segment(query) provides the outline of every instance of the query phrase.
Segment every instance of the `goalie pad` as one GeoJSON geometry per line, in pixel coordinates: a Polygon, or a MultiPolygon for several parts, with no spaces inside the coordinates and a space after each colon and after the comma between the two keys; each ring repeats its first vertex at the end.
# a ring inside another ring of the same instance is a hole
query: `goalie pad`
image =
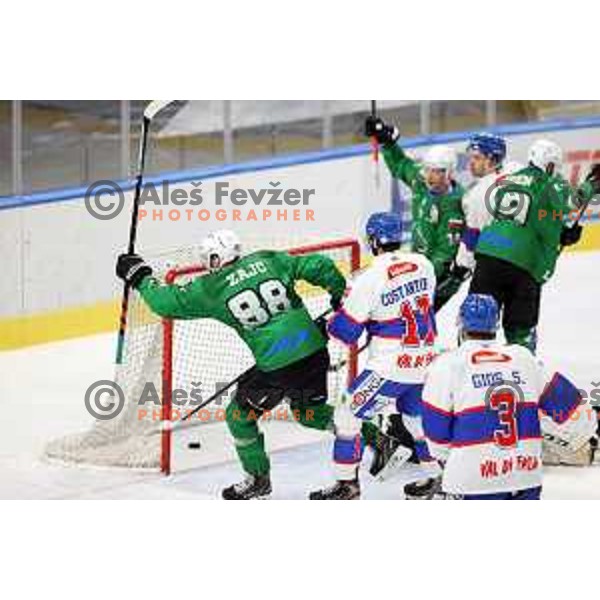
{"type": "Polygon", "coordinates": [[[558,424],[546,415],[541,416],[542,444],[542,453],[543,463],[547,465],[558,465],[587,466],[593,463],[595,450],[598,444],[598,417],[596,411],[587,402],[580,405],[576,411],[563,424],[558,424]]]}

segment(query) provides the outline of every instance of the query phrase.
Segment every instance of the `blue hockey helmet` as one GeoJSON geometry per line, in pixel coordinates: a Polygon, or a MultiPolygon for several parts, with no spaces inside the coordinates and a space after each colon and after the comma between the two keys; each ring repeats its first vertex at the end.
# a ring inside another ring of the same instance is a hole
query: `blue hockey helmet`
{"type": "Polygon", "coordinates": [[[459,313],[459,326],[462,331],[467,332],[490,333],[488,334],[496,333],[498,328],[499,310],[497,302],[491,295],[481,294],[469,294],[462,303],[459,313]]]}
{"type": "Polygon", "coordinates": [[[391,212],[378,212],[372,214],[369,218],[366,225],[366,235],[368,239],[376,241],[380,245],[395,243],[400,243],[402,235],[402,223],[399,215],[391,212]]]}
{"type": "Polygon", "coordinates": [[[467,151],[472,150],[476,150],[485,156],[493,159],[497,164],[501,164],[505,160],[507,149],[505,138],[494,134],[484,132],[480,132],[471,136],[467,147],[467,151]]]}

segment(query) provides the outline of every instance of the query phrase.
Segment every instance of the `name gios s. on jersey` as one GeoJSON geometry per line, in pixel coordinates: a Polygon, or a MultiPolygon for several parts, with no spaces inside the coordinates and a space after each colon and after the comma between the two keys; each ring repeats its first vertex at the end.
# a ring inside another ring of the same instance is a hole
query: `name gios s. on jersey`
{"type": "Polygon", "coordinates": [[[548,374],[528,349],[518,345],[505,345],[495,341],[480,341],[470,340],[463,343],[459,348],[438,357],[429,369],[423,391],[423,426],[428,445],[434,457],[444,462],[443,490],[450,493],[466,494],[506,492],[540,486],[542,479],[542,459],[540,411],[562,427],[569,427],[574,412],[583,401],[577,388],[559,373],[548,374]]]}
{"type": "Polygon", "coordinates": [[[382,378],[405,383],[422,383],[426,368],[435,356],[434,345],[436,338],[435,316],[432,308],[436,279],[433,265],[425,256],[415,253],[397,251],[376,256],[371,266],[358,274],[350,284],[342,303],[342,307],[329,322],[329,334],[347,344],[355,344],[365,332],[369,338],[368,356],[365,368],[377,372],[382,378]]]}

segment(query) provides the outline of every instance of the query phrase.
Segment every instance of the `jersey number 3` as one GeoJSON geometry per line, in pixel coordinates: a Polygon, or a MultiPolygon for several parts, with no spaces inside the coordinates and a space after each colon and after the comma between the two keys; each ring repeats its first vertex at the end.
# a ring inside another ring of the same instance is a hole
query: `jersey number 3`
{"type": "Polygon", "coordinates": [[[244,328],[252,328],[259,327],[267,323],[273,315],[287,311],[291,305],[285,286],[280,280],[273,279],[262,282],[258,287],[258,293],[252,289],[246,289],[233,296],[228,300],[227,305],[233,316],[244,328]]]}
{"type": "Polygon", "coordinates": [[[518,440],[518,434],[516,416],[517,402],[514,393],[510,390],[503,390],[490,395],[490,409],[497,411],[499,421],[503,428],[494,431],[494,440],[498,446],[505,447],[512,447],[516,445],[518,440]]]}

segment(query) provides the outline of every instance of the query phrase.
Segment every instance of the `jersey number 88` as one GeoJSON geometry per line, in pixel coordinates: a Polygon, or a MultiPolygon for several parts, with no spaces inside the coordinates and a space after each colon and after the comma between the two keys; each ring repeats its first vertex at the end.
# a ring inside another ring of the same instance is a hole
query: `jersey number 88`
{"type": "Polygon", "coordinates": [[[235,319],[245,328],[255,328],[266,324],[274,315],[287,311],[291,305],[285,286],[280,280],[272,279],[263,282],[259,285],[257,291],[253,289],[246,289],[233,296],[228,300],[227,305],[235,319]]]}

